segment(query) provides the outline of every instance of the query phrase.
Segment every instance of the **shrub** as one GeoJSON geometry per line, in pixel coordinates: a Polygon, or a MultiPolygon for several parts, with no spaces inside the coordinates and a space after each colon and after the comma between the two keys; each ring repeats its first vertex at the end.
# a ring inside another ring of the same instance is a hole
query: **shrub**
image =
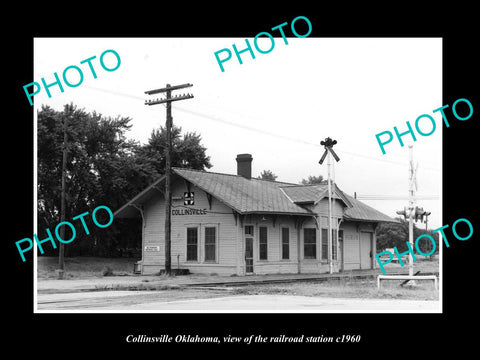
{"type": "Polygon", "coordinates": [[[102,274],[102,276],[113,276],[114,274],[113,275],[113,270],[108,266],[104,266],[101,272],[102,274]]]}

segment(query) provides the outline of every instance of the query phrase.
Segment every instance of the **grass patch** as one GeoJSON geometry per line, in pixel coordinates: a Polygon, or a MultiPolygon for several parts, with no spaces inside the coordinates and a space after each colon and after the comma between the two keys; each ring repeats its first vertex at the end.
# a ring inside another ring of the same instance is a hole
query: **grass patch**
{"type": "MultiPolygon", "coordinates": [[[[414,273],[420,271],[420,275],[428,273],[438,273],[440,268],[439,264],[439,260],[437,256],[430,260],[430,259],[418,256],[417,261],[414,262],[414,273]]],[[[387,274],[392,273],[404,271],[408,271],[408,266],[406,263],[403,267],[397,262],[391,262],[383,266],[387,274]]]]}
{"type": "MultiPolygon", "coordinates": [[[[65,260],[65,272],[67,280],[68,279],[110,276],[122,276],[133,275],[133,265],[137,260],[133,258],[111,258],[83,257],[67,257],[65,260]]],[[[39,256],[37,259],[37,275],[38,279],[56,279],[57,277],[55,270],[58,269],[58,257],[51,257],[39,256]]]]}
{"type": "Polygon", "coordinates": [[[421,300],[438,300],[439,295],[433,284],[426,282],[419,283],[417,287],[399,287],[400,280],[397,284],[382,284],[382,288],[378,290],[375,279],[346,279],[317,282],[303,282],[276,284],[266,284],[250,285],[235,289],[233,294],[240,295],[258,295],[262,294],[287,295],[307,296],[318,297],[328,297],[370,299],[374,298],[379,299],[398,299],[421,300]]]}
{"type": "Polygon", "coordinates": [[[179,285],[171,284],[151,284],[142,283],[138,284],[133,284],[129,285],[123,284],[95,285],[95,289],[99,291],[154,291],[177,290],[183,289],[184,287],[179,285]]]}

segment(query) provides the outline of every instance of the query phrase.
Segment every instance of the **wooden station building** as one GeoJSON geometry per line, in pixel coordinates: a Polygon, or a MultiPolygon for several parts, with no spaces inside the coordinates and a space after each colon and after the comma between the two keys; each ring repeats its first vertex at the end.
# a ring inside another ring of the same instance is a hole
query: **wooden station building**
{"type": "MultiPolygon", "coordinates": [[[[193,273],[213,273],[221,275],[238,275],[284,273],[321,273],[329,271],[328,256],[328,191],[326,182],[318,185],[302,185],[251,178],[252,155],[240,153],[237,157],[237,174],[233,175],[180,168],[172,168],[171,249],[172,270],[178,266],[193,273]]],[[[394,222],[392,218],[342,192],[336,185],[332,185],[332,228],[332,264],[334,272],[356,269],[375,269],[376,238],[375,229],[380,222],[394,222]]],[[[140,264],[142,274],[155,274],[164,268],[165,180],[162,176],[115,212],[114,216],[119,218],[138,217],[142,219],[142,258],[140,264]]]]}

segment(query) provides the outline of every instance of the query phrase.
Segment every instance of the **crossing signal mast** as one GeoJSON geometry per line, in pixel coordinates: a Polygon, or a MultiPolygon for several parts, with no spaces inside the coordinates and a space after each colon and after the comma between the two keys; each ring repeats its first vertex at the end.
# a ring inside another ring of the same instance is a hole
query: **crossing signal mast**
{"type": "MultiPolygon", "coordinates": [[[[417,182],[416,175],[417,167],[414,167],[413,158],[413,147],[411,144],[409,147],[409,165],[410,163],[409,171],[410,175],[409,188],[409,241],[410,247],[412,250],[414,245],[413,240],[413,223],[415,208],[416,199],[415,198],[415,191],[417,188],[417,182]]],[[[413,277],[413,259],[412,254],[413,253],[409,252],[409,275],[413,277]]]]}
{"type": "MultiPolygon", "coordinates": [[[[419,221],[423,222],[425,217],[425,223],[429,222],[428,221],[428,216],[432,213],[426,211],[421,207],[416,206],[416,201],[415,192],[417,189],[417,176],[418,164],[414,167],[413,156],[413,146],[409,145],[409,204],[408,208],[406,207],[402,210],[395,212],[399,215],[402,215],[409,223],[409,243],[412,250],[414,248],[413,237],[413,223],[419,221]]],[[[409,252],[409,275],[413,277],[413,258],[411,252],[409,252]]]]}
{"type": "Polygon", "coordinates": [[[332,274],[333,273],[332,248],[332,192],[330,167],[332,166],[331,159],[332,155],[337,162],[341,159],[337,155],[332,148],[337,142],[336,140],[332,140],[329,136],[324,140],[319,143],[324,146],[325,150],[319,162],[321,166],[328,155],[327,163],[328,173],[328,237],[328,253],[329,273],[332,274]]]}
{"type": "MultiPolygon", "coordinates": [[[[415,206],[414,210],[413,211],[413,217],[415,222],[419,222],[417,221],[423,222],[427,224],[428,222],[428,216],[432,213],[425,210],[421,207],[415,206]]],[[[397,214],[402,216],[406,220],[409,218],[410,214],[410,210],[405,207],[404,206],[404,210],[396,211],[397,214]]]]}

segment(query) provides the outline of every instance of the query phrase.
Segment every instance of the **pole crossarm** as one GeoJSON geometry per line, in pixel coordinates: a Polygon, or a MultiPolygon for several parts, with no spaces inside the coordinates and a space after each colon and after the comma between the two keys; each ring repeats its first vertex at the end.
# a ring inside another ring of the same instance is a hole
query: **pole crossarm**
{"type": "Polygon", "coordinates": [[[185,84],[177,85],[165,87],[163,88],[145,91],[144,93],[148,95],[152,95],[154,94],[166,92],[193,86],[193,84],[187,83],[185,84]]]}
{"type": "Polygon", "coordinates": [[[194,97],[193,95],[189,94],[184,94],[182,95],[174,96],[170,98],[159,99],[155,100],[145,100],[145,105],[153,105],[171,102],[181,100],[189,99],[194,97]]]}

